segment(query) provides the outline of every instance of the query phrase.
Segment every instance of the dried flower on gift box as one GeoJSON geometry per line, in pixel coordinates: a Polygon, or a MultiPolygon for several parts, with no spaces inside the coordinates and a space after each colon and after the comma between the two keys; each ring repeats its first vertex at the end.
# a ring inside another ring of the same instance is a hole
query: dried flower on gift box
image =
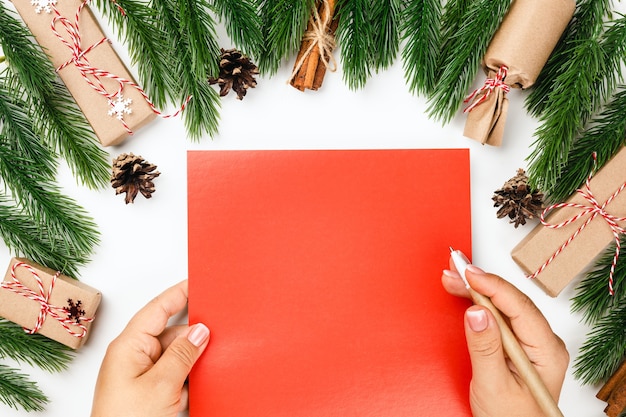
{"type": "Polygon", "coordinates": [[[497,213],[497,218],[509,217],[516,228],[520,225],[525,225],[527,219],[537,218],[543,210],[543,193],[532,189],[528,184],[528,177],[523,169],[518,169],[517,175],[510,179],[499,189],[495,191],[492,200],[495,202],[493,207],[500,207],[497,213]]]}
{"type": "Polygon", "coordinates": [[[141,156],[137,156],[132,153],[129,154],[125,153],[118,156],[113,162],[111,181],[112,187],[116,189],[116,194],[126,193],[125,200],[126,204],[133,203],[135,198],[139,192],[147,199],[151,198],[152,194],[155,190],[155,188],[153,180],[160,175],[160,171],[156,171],[156,166],[144,160],[141,156]]]}
{"type": "Polygon", "coordinates": [[[220,73],[218,78],[210,77],[209,84],[218,84],[220,87],[220,96],[225,96],[229,93],[231,89],[235,91],[239,100],[243,99],[247,92],[247,89],[256,87],[257,83],[254,77],[260,73],[257,66],[246,56],[236,49],[229,49],[227,50],[221,49],[221,58],[219,64],[220,73]]]}

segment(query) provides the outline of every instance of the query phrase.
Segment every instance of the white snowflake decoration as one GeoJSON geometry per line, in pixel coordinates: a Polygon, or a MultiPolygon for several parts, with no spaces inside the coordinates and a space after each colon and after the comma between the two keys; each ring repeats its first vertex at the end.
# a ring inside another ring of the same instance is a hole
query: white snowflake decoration
{"type": "Polygon", "coordinates": [[[108,116],[115,116],[119,120],[123,120],[124,114],[131,114],[133,110],[128,107],[132,103],[132,99],[124,99],[122,95],[119,95],[115,101],[110,102],[112,108],[108,112],[108,116]]]}
{"type": "Polygon", "coordinates": [[[47,13],[51,13],[52,9],[51,5],[52,6],[55,6],[57,4],[57,0],[31,0],[31,5],[35,6],[35,11],[38,15],[39,14],[43,11],[47,13]]]}

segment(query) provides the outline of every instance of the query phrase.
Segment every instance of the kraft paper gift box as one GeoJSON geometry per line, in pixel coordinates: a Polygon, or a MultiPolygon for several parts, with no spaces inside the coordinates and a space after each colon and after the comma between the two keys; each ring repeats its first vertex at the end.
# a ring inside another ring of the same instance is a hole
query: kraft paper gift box
{"type": "MultiPolygon", "coordinates": [[[[120,96],[113,97],[113,102],[130,100],[128,107],[130,113],[122,112],[124,124],[116,118],[117,113],[108,114],[113,108],[107,97],[94,89],[83,77],[76,64],[70,63],[57,72],[76,101],[103,146],[117,145],[130,135],[125,125],[133,132],[155,118],[156,114],[137,88],[125,85],[120,96]]],[[[39,9],[28,0],[12,0],[16,9],[56,69],[70,61],[73,56],[72,49],[63,43],[52,30],[51,25],[56,16],[55,9],[71,24],[75,23],[76,14],[83,0],[59,0],[49,13],[44,9],[39,9]]],[[[88,49],[105,38],[104,34],[91,10],[86,4],[79,13],[78,30],[80,37],[80,48],[84,51],[88,50],[84,57],[90,66],[134,83],[133,77],[107,40],[92,48],[88,49]]],[[[98,78],[108,94],[115,94],[120,88],[119,82],[111,78],[102,76],[98,78]]],[[[56,31],[69,43],[73,44],[68,31],[60,19],[55,24],[56,31]]],[[[92,82],[98,83],[93,76],[89,76],[92,82]]],[[[124,110],[122,105],[118,110],[124,110]]]]}
{"type": "MultiPolygon", "coordinates": [[[[490,80],[498,80],[497,74],[503,66],[507,66],[506,77],[500,81],[508,87],[526,89],[533,85],[563,33],[573,15],[575,8],[575,0],[514,0],[500,27],[491,41],[483,59],[482,67],[490,80]]],[[[508,107],[508,102],[505,91],[499,86],[490,90],[481,91],[473,100],[485,100],[469,111],[463,135],[485,144],[501,146],[508,107]]]]}
{"type": "MultiPolygon", "coordinates": [[[[534,279],[550,296],[555,297],[576,277],[588,270],[596,259],[615,238],[611,228],[602,215],[598,215],[557,255],[534,279]]],[[[566,241],[572,237],[580,227],[592,214],[588,214],[569,225],[556,229],[539,224],[512,250],[512,258],[527,274],[532,275],[539,271],[566,241]]],[[[600,206],[626,182],[626,148],[622,148],[607,164],[594,174],[590,182],[590,189],[600,206]]],[[[556,225],[579,214],[582,209],[578,208],[564,207],[553,210],[545,219],[549,224],[556,225]]],[[[616,217],[626,217],[626,192],[620,192],[605,208],[605,212],[616,217]]],[[[590,202],[585,199],[580,193],[576,192],[565,202],[590,206],[590,202]]],[[[587,191],[584,184],[580,191],[587,191]]],[[[619,258],[619,262],[626,261],[619,258]]],[[[609,280],[607,275],[607,289],[609,280]]],[[[620,226],[624,227],[623,221],[620,226]]]]}
{"type": "Polygon", "coordinates": [[[101,292],[81,282],[61,274],[51,269],[22,258],[13,258],[10,262],[7,272],[0,288],[0,316],[21,326],[30,331],[36,330],[41,315],[44,315],[42,323],[36,332],[74,349],[81,347],[86,341],[90,333],[90,328],[101,300],[101,292]],[[51,283],[56,275],[56,279],[50,291],[51,283]],[[36,282],[38,276],[41,282],[36,282]]]}

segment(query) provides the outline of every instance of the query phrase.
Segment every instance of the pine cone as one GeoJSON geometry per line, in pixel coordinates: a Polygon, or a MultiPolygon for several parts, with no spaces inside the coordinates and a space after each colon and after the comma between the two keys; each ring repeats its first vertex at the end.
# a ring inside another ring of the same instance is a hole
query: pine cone
{"type": "Polygon", "coordinates": [[[537,191],[531,190],[528,184],[528,177],[523,169],[518,169],[517,175],[506,182],[501,189],[497,190],[492,198],[495,203],[493,207],[500,207],[497,213],[497,217],[500,218],[507,216],[511,219],[510,223],[514,223],[515,228],[526,223],[526,219],[531,219],[539,216],[543,210],[543,193],[537,191]]]}
{"type": "Polygon", "coordinates": [[[214,84],[218,83],[220,87],[220,96],[226,96],[232,88],[237,93],[237,97],[240,101],[246,94],[248,88],[254,88],[257,84],[254,76],[259,74],[258,68],[251,60],[236,49],[224,50],[222,47],[221,52],[222,53],[219,65],[220,71],[219,78],[209,78],[209,83],[214,84]]]}
{"type": "Polygon", "coordinates": [[[155,189],[153,180],[161,174],[156,170],[156,166],[146,161],[140,156],[136,156],[131,153],[129,154],[124,153],[118,156],[113,162],[111,181],[112,186],[116,191],[116,195],[126,192],[125,203],[133,203],[139,191],[146,199],[150,198],[155,189]]]}

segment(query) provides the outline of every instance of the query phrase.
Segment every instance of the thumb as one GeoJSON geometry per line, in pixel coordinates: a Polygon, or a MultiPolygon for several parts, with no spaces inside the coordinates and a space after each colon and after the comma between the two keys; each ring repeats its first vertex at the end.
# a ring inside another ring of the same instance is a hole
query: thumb
{"type": "Polygon", "coordinates": [[[175,339],[171,343],[163,353],[152,369],[156,375],[164,376],[168,380],[181,386],[183,385],[193,366],[208,344],[210,333],[209,329],[202,323],[197,323],[189,328],[187,332],[180,335],[175,339]]]}
{"type": "Polygon", "coordinates": [[[474,305],[467,310],[465,316],[465,328],[467,344],[472,366],[472,384],[474,389],[486,393],[499,390],[510,376],[510,371],[506,363],[499,330],[495,319],[489,310],[483,307],[474,305]]]}

